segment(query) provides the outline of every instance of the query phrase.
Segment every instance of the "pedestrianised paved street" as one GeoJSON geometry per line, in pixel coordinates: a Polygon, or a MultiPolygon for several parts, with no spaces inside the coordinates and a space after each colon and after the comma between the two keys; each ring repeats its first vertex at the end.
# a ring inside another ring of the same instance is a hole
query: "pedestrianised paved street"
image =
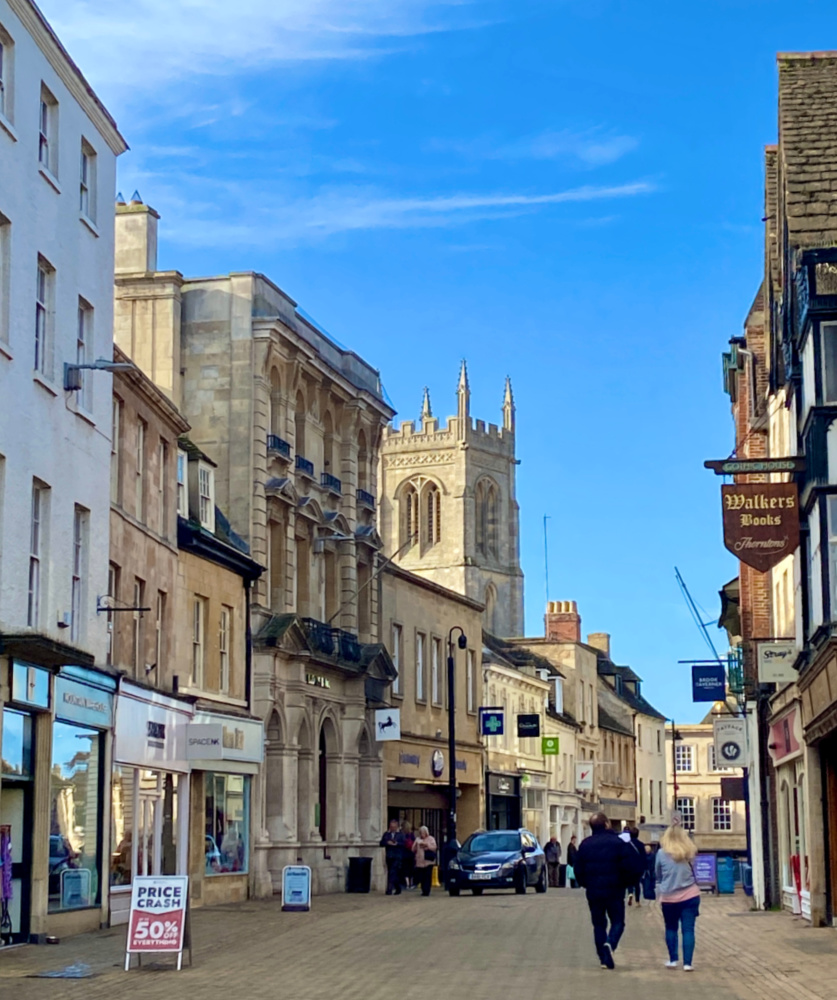
{"type": "Polygon", "coordinates": [[[462,994],[475,1000],[596,996],[603,989],[650,999],[677,996],[677,1000],[786,1000],[824,1000],[832,995],[837,972],[836,932],[806,927],[785,914],[750,912],[745,897],[705,899],[699,923],[695,973],[665,970],[660,911],[655,905],[628,911],[628,929],[613,973],[601,970],[595,958],[583,894],[561,889],[542,896],[497,894],[451,899],[439,892],[426,899],[406,892],[400,897],[337,895],[315,898],[311,914],[283,914],[277,902],[255,902],[196,911],[193,920],[195,964],[179,973],[167,968],[122,971],[124,928],[69,939],[56,946],[25,947],[0,952],[0,995],[18,1000],[79,998],[101,1000],[110,997],[151,999],[225,997],[307,1000],[337,997],[343,1000],[445,1000],[462,994]],[[80,963],[89,967],[90,979],[48,981],[29,977],[80,963]]]}

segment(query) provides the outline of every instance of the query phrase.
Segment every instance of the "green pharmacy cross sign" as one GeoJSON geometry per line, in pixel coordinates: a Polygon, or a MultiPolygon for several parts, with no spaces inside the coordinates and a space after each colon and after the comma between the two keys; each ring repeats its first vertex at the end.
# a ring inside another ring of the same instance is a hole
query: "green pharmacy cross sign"
{"type": "Polygon", "coordinates": [[[543,736],[541,741],[542,745],[542,755],[558,755],[560,746],[558,737],[543,736]]]}
{"type": "Polygon", "coordinates": [[[481,735],[488,736],[504,735],[504,712],[502,708],[488,708],[484,707],[480,709],[480,727],[481,735]]]}

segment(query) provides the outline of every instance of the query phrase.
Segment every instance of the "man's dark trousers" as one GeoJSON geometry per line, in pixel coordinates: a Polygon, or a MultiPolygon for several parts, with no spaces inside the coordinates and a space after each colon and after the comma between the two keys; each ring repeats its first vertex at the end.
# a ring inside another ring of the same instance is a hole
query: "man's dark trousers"
{"type": "Polygon", "coordinates": [[[596,951],[601,961],[605,963],[605,944],[609,943],[612,951],[616,950],[625,928],[625,898],[623,893],[617,896],[606,897],[588,896],[588,902],[593,926],[596,951]],[[608,919],[610,923],[610,928],[608,932],[608,919]]]}
{"type": "Polygon", "coordinates": [[[387,869],[387,883],[386,894],[401,894],[401,858],[397,857],[387,857],[386,861],[387,869]]]}

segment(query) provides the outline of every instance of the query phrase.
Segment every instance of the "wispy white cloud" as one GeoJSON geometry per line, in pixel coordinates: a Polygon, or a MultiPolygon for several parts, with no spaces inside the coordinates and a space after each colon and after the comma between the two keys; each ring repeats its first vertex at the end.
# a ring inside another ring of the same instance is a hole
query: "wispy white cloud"
{"type": "Polygon", "coordinates": [[[477,26],[490,20],[484,13],[485,0],[238,0],[232,5],[226,0],[41,0],[41,7],[76,60],[96,86],[107,86],[110,91],[145,92],[197,74],[218,75],[234,71],[253,70],[283,62],[369,58],[418,35],[477,26]]]}
{"type": "Polygon", "coordinates": [[[450,151],[473,159],[514,161],[570,159],[588,167],[596,167],[613,163],[637,148],[639,141],[634,137],[609,131],[602,128],[593,128],[580,131],[564,130],[548,130],[509,141],[499,141],[495,137],[485,136],[469,140],[433,140],[428,146],[429,150],[450,151]]]}
{"type": "Polygon", "coordinates": [[[390,197],[373,189],[345,188],[324,191],[308,198],[266,198],[251,188],[224,182],[202,182],[196,178],[175,189],[167,188],[163,178],[157,178],[154,187],[161,196],[155,207],[164,212],[166,238],[181,245],[275,248],[317,242],[342,234],[364,231],[461,227],[480,220],[499,220],[559,205],[625,199],[650,194],[656,189],[653,182],[644,180],[613,186],[585,186],[544,194],[506,193],[484,194],[461,193],[428,197],[390,197]],[[182,193],[188,190],[193,197],[186,199],[182,193]]]}

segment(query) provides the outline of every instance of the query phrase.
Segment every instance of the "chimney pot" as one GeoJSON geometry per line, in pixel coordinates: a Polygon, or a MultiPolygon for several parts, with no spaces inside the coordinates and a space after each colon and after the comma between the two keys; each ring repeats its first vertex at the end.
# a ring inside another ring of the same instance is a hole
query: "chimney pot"
{"type": "Polygon", "coordinates": [[[581,630],[581,619],[575,601],[548,601],[545,619],[545,636],[548,641],[557,641],[580,642],[581,630]]]}

